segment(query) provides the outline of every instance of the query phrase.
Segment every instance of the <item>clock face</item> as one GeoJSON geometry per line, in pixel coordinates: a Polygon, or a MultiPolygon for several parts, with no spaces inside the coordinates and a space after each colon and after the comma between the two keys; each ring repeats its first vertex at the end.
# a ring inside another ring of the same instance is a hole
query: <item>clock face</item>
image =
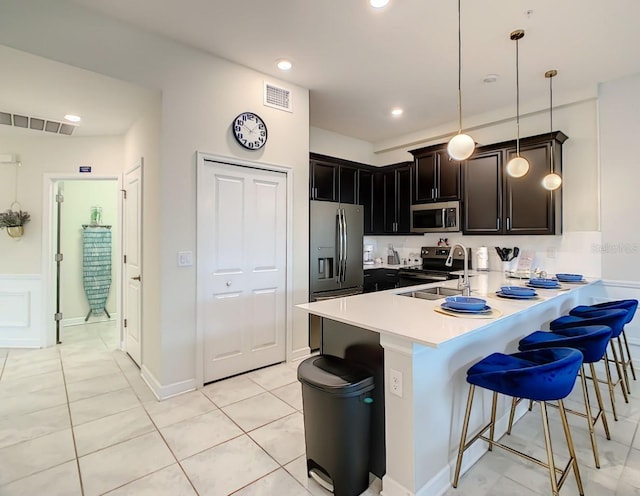
{"type": "Polygon", "coordinates": [[[234,136],[240,145],[249,150],[257,150],[261,148],[266,144],[267,138],[267,128],[263,120],[256,114],[249,112],[245,112],[235,117],[232,127],[234,136]]]}

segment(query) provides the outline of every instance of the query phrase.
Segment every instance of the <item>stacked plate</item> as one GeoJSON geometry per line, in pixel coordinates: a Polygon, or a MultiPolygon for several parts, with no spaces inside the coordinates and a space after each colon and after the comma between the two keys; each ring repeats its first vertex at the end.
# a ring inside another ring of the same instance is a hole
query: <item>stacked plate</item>
{"type": "Polygon", "coordinates": [[[534,288],[549,289],[556,289],[560,287],[560,285],[557,279],[537,278],[531,278],[526,285],[534,288]]]}
{"type": "Polygon", "coordinates": [[[581,274],[559,273],[556,276],[557,280],[561,282],[574,283],[580,283],[584,282],[583,276],[581,274]]]}
{"type": "Polygon", "coordinates": [[[446,298],[441,307],[446,310],[457,313],[481,314],[491,312],[491,308],[486,304],[486,300],[479,298],[463,296],[451,296],[446,298]]]}
{"type": "Polygon", "coordinates": [[[496,295],[504,298],[519,299],[531,299],[537,296],[535,289],[529,287],[515,286],[502,286],[500,290],[496,292],[496,295]]]}

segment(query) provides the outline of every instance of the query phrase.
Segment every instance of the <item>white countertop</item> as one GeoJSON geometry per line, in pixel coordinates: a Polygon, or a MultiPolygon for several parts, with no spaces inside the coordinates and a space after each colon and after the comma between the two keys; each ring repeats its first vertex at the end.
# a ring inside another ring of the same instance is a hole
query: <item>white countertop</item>
{"type": "Polygon", "coordinates": [[[502,272],[476,272],[471,279],[471,295],[486,299],[488,305],[500,311],[502,315],[492,319],[469,318],[444,315],[433,310],[445,300],[426,300],[398,295],[413,290],[441,285],[454,288],[458,285],[456,280],[395,289],[297,305],[310,313],[384,334],[393,335],[421,344],[432,347],[437,347],[449,341],[473,333],[512,316],[553,299],[560,299],[571,293],[599,281],[587,277],[587,284],[573,284],[561,283],[561,289],[536,289],[540,299],[530,300],[520,300],[500,298],[494,294],[503,285],[524,285],[527,280],[506,279],[502,272]]]}
{"type": "Polygon", "coordinates": [[[364,270],[384,268],[393,269],[398,269],[418,266],[420,268],[422,264],[419,262],[404,264],[399,264],[377,263],[370,264],[363,264],[363,268],[364,270]]]}

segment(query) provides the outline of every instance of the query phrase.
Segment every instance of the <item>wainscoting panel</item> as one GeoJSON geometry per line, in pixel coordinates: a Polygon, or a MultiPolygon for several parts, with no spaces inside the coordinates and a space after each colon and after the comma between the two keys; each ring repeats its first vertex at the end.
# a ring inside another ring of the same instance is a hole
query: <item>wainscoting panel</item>
{"type": "MultiPolygon", "coordinates": [[[[640,300],[640,282],[636,281],[624,281],[604,280],[603,283],[605,296],[593,302],[598,303],[605,301],[628,299],[636,299],[640,300]]],[[[625,334],[630,344],[640,346],[640,309],[636,314],[634,320],[625,326],[625,334]]],[[[631,355],[634,355],[633,350],[631,355]]]]}
{"type": "Polygon", "coordinates": [[[0,347],[40,347],[43,341],[42,310],[42,281],[40,275],[0,275],[0,347]]]}

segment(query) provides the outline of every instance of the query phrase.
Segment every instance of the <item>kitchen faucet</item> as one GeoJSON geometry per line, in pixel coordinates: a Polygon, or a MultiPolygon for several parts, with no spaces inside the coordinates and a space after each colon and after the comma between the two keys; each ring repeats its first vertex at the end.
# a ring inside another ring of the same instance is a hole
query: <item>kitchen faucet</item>
{"type": "Polygon", "coordinates": [[[458,246],[463,251],[464,257],[464,269],[463,276],[462,280],[458,279],[458,289],[462,289],[464,296],[470,296],[470,286],[468,268],[468,251],[466,247],[459,243],[457,243],[450,248],[449,254],[445,262],[445,266],[451,267],[453,263],[453,258],[455,250],[458,246]]]}

